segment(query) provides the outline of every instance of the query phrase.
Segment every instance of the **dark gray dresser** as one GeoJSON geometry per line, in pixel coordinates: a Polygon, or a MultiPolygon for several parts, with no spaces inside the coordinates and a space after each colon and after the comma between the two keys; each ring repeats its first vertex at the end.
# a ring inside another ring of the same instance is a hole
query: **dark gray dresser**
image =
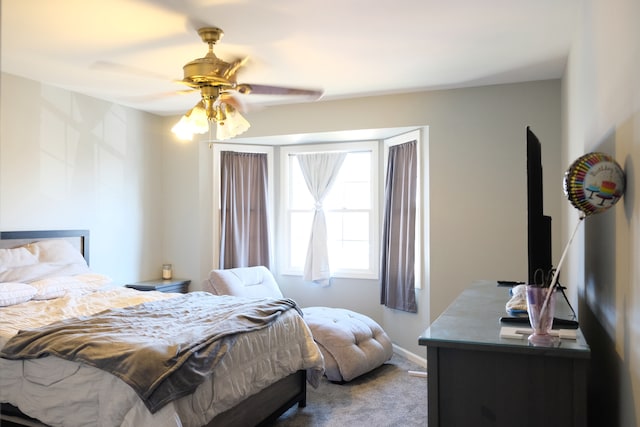
{"type": "MultiPolygon", "coordinates": [[[[447,309],[419,338],[419,344],[427,347],[428,395],[428,427],[465,427],[472,426],[521,427],[586,426],[587,373],[590,357],[590,349],[581,331],[577,329],[577,340],[561,339],[547,347],[534,347],[528,343],[526,336],[521,339],[500,338],[501,326],[519,326],[500,322],[500,316],[507,316],[505,305],[509,298],[509,288],[498,286],[496,282],[480,281],[474,283],[457,298],[447,309]]],[[[557,295],[556,317],[568,317],[571,311],[561,295],[557,295]]],[[[521,328],[529,328],[524,323],[521,328]]]]}

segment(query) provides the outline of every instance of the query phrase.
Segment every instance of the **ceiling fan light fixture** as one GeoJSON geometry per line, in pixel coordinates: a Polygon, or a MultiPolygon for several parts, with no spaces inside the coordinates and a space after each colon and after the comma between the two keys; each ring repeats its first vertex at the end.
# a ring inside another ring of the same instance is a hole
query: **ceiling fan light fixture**
{"type": "Polygon", "coordinates": [[[194,131],[194,133],[202,134],[207,132],[209,128],[208,118],[207,113],[205,109],[203,101],[200,101],[194,108],[187,113],[190,121],[191,127],[194,131]]]}
{"type": "Polygon", "coordinates": [[[216,129],[216,138],[219,140],[224,140],[232,138],[244,132],[249,129],[250,123],[231,105],[224,103],[217,103],[214,107],[212,102],[205,102],[203,99],[190,110],[173,126],[172,131],[180,140],[192,140],[194,134],[205,134],[215,123],[216,129]]]}
{"type": "Polygon", "coordinates": [[[194,131],[191,130],[188,117],[185,115],[172,127],[171,131],[175,134],[178,139],[183,140],[192,140],[194,131]]]}
{"type": "Polygon", "coordinates": [[[303,96],[316,99],[323,95],[321,90],[243,83],[237,83],[236,73],[247,61],[247,57],[228,62],[217,57],[214,52],[214,46],[224,34],[219,27],[203,27],[198,29],[198,33],[204,43],[208,45],[208,52],[204,57],[196,59],[183,66],[183,78],[180,82],[192,88],[200,91],[202,100],[191,110],[172,128],[173,132],[183,139],[191,139],[194,133],[212,133],[214,124],[216,128],[216,135],[218,140],[224,140],[232,138],[248,130],[250,126],[249,122],[239,113],[237,107],[241,106],[240,102],[233,96],[232,92],[243,94],[286,96],[303,96]]]}
{"type": "Polygon", "coordinates": [[[232,138],[243,133],[249,129],[250,124],[233,106],[226,104],[222,104],[221,106],[224,111],[226,118],[224,121],[217,121],[216,136],[218,140],[224,140],[232,138]]]}
{"type": "Polygon", "coordinates": [[[223,125],[227,117],[224,104],[218,104],[214,110],[213,116],[213,120],[217,123],[223,125]]]}
{"type": "Polygon", "coordinates": [[[202,100],[190,110],[172,127],[172,131],[179,139],[186,140],[192,140],[194,134],[202,134],[207,132],[209,128],[207,113],[205,109],[204,103],[202,100]]]}

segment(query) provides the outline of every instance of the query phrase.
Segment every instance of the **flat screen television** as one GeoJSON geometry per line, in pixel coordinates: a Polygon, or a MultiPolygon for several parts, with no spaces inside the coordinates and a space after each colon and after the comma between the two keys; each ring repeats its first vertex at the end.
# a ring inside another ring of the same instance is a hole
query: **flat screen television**
{"type": "Polygon", "coordinates": [[[543,204],[543,171],[541,157],[541,143],[528,125],[526,129],[527,151],[527,214],[528,262],[528,283],[532,284],[539,283],[542,278],[546,279],[552,267],[551,217],[544,215],[543,204]],[[536,277],[537,270],[542,270],[543,274],[536,277]]]}

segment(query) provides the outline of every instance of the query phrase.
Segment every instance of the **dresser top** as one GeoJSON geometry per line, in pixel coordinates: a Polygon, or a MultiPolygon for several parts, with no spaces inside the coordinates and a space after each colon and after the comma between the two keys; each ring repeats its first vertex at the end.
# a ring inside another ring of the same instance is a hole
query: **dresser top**
{"type": "MultiPolygon", "coordinates": [[[[458,348],[472,348],[492,351],[533,352],[537,353],[543,351],[551,355],[590,358],[590,349],[580,329],[577,330],[577,339],[559,339],[553,344],[547,347],[535,347],[529,344],[525,334],[522,339],[504,338],[500,336],[501,326],[520,327],[525,330],[531,327],[527,324],[509,324],[500,322],[500,317],[508,316],[505,307],[510,298],[509,287],[498,286],[497,282],[489,281],[479,281],[474,283],[460,295],[431,325],[419,338],[419,345],[458,348]]],[[[560,292],[556,296],[556,318],[572,319],[572,311],[560,292]]]]}

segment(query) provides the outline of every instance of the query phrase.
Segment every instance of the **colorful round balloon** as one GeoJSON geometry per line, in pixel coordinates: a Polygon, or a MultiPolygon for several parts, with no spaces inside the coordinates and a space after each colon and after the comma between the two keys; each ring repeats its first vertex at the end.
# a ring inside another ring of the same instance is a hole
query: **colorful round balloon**
{"type": "Polygon", "coordinates": [[[587,216],[605,211],[615,204],[623,196],[625,188],[625,176],[623,170],[611,156],[600,152],[592,152],[577,158],[565,173],[564,180],[564,192],[574,207],[582,211],[587,216]]]}

